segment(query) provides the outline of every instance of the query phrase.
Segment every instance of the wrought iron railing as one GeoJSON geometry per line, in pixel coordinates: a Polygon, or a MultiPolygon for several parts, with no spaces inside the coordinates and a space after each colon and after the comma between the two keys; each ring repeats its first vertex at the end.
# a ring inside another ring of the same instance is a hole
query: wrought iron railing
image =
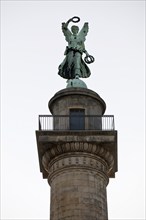
{"type": "Polygon", "coordinates": [[[53,115],[55,116],[49,115],[39,115],[39,130],[108,130],[114,130],[114,116],[112,115],[103,115],[105,116],[91,115],[80,116],[74,115],[73,116],[67,115],[53,115]]]}

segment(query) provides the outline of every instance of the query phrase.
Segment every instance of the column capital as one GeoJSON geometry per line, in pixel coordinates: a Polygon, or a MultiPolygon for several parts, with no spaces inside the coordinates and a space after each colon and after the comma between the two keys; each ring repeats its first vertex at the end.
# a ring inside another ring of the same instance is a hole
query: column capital
{"type": "Polygon", "coordinates": [[[50,174],[52,174],[56,169],[56,171],[65,168],[76,166],[76,168],[89,169],[96,170],[97,172],[101,172],[108,176],[109,177],[112,170],[113,170],[114,166],[114,158],[112,154],[106,149],[99,144],[86,143],[82,142],[72,142],[70,143],[66,143],[54,145],[54,146],[46,151],[42,158],[42,163],[44,168],[50,176],[50,174]],[[57,164],[54,167],[53,164],[57,164]]]}
{"type": "Polygon", "coordinates": [[[43,174],[43,178],[47,178],[48,177],[48,173],[46,170],[46,168],[51,161],[54,158],[64,154],[69,153],[71,154],[76,152],[79,153],[87,153],[93,156],[99,157],[107,163],[108,167],[108,173],[109,177],[115,177],[115,173],[117,170],[117,132],[115,131],[77,131],[79,132],[73,131],[36,131],[37,136],[38,150],[39,155],[40,169],[43,174]]]}

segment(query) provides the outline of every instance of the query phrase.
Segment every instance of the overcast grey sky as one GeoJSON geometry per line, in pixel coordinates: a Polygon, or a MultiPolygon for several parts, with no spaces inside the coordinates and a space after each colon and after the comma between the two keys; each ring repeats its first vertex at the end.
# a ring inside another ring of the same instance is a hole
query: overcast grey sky
{"type": "Polygon", "coordinates": [[[64,58],[64,51],[66,46],[66,42],[61,30],[61,23],[76,15],[81,18],[79,26],[81,27],[85,22],[89,22],[89,32],[86,38],[86,50],[95,57],[95,62],[89,66],[92,74],[88,79],[84,80],[89,88],[95,91],[103,98],[106,103],[107,107],[105,114],[113,114],[115,117],[115,125],[118,132],[118,159],[119,171],[116,175],[116,179],[111,179],[107,188],[109,220],[145,220],[145,174],[144,115],[145,109],[144,105],[145,99],[144,95],[145,81],[145,1],[33,1],[1,1],[1,61],[2,65],[1,70],[2,129],[1,154],[1,185],[2,201],[1,206],[2,210],[1,215],[1,220],[14,219],[32,219],[36,220],[49,219],[50,188],[46,180],[43,180],[39,169],[35,132],[38,128],[38,114],[50,114],[47,106],[50,98],[58,91],[66,87],[66,80],[57,75],[58,66],[64,58]]]}

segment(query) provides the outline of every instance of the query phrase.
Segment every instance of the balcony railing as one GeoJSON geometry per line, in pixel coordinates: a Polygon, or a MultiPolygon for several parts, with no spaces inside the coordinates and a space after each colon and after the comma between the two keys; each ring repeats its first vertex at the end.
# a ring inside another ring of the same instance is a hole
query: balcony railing
{"type": "Polygon", "coordinates": [[[110,130],[114,130],[114,116],[112,115],[103,115],[105,116],[91,115],[79,116],[75,115],[69,116],[71,115],[54,115],[56,116],[48,115],[39,115],[39,130],[106,130],[106,131],[110,130]]]}

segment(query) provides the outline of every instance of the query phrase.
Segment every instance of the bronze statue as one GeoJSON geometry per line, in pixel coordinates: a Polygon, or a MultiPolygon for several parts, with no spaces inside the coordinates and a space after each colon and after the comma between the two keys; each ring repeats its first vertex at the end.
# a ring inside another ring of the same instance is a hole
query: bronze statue
{"type": "Polygon", "coordinates": [[[65,59],[63,61],[59,66],[59,70],[58,74],[62,77],[68,79],[72,79],[82,77],[80,78],[85,78],[89,77],[91,73],[90,70],[86,64],[87,62],[88,64],[94,62],[94,57],[88,54],[88,53],[85,48],[84,41],[85,43],[85,38],[88,32],[88,25],[87,21],[86,24],[85,22],[82,28],[79,33],[79,27],[74,25],[71,28],[71,32],[68,28],[68,24],[71,22],[75,22],[75,23],[80,21],[80,18],[75,16],[67,21],[67,22],[62,23],[62,30],[65,36],[66,41],[68,42],[68,46],[66,48],[64,55],[66,55],[65,59]],[[83,62],[82,55],[84,52],[86,55],[83,62]]]}

